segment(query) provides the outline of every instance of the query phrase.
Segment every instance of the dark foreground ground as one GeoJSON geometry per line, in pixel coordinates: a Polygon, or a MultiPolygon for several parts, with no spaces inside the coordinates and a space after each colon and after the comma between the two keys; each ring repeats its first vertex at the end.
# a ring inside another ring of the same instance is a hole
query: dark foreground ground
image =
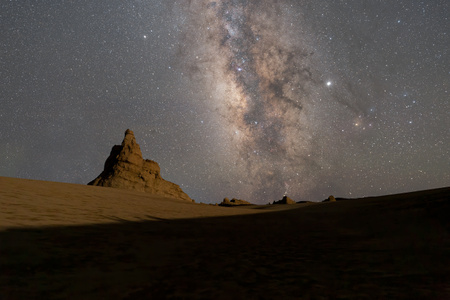
{"type": "Polygon", "coordinates": [[[191,219],[130,222],[85,226],[70,226],[8,229],[0,232],[0,299],[147,299],[170,298],[241,299],[284,299],[288,298],[335,299],[357,298],[362,299],[450,299],[450,188],[401,195],[326,203],[261,214],[191,219]]]}

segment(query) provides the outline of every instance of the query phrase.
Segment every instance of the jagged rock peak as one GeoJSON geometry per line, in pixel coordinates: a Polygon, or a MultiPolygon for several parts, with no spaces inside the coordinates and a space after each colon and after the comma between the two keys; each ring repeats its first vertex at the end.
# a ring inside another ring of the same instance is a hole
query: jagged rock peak
{"type": "Polygon", "coordinates": [[[110,154],[105,163],[103,172],[95,179],[87,184],[90,185],[102,186],[137,190],[149,193],[171,197],[189,201],[192,201],[187,194],[184,193],[179,186],[162,178],[160,174],[160,168],[157,162],[148,159],[144,160],[139,145],[136,141],[133,131],[127,128],[122,144],[113,146],[110,154]]]}
{"type": "MultiPolygon", "coordinates": [[[[134,149],[139,151],[140,153],[140,148],[136,141],[135,136],[132,130],[128,129],[125,132],[125,136],[122,142],[122,147],[129,147],[130,149],[134,149]]],[[[142,154],[141,155],[142,157],[142,154]]]]}
{"type": "Polygon", "coordinates": [[[136,156],[136,158],[143,159],[141,150],[139,145],[136,141],[134,133],[130,129],[126,129],[125,135],[121,145],[122,147],[122,151],[129,156],[130,155],[132,154],[136,156]]]}

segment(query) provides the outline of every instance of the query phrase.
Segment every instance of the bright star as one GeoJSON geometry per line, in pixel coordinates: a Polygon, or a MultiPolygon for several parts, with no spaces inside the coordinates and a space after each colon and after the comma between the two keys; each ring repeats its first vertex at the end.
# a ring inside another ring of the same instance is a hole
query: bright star
{"type": "Polygon", "coordinates": [[[327,86],[331,86],[332,84],[332,82],[331,81],[327,81],[326,84],[327,86]]]}

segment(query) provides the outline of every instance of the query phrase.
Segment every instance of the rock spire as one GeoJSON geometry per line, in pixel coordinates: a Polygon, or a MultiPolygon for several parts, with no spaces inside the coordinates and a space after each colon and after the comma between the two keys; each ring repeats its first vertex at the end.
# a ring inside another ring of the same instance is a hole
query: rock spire
{"type": "Polygon", "coordinates": [[[122,144],[113,146],[110,154],[105,163],[103,172],[95,179],[87,184],[90,185],[127,189],[131,189],[145,192],[153,194],[171,197],[188,201],[193,201],[179,186],[162,178],[160,174],[160,168],[157,162],[143,158],[140,148],[136,141],[134,134],[131,130],[127,129],[122,144]]]}

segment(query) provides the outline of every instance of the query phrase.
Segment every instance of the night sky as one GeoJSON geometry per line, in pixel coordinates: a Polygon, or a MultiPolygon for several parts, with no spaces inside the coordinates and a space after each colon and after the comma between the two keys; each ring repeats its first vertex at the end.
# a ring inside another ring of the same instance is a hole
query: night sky
{"type": "Polygon", "coordinates": [[[225,197],[234,197],[261,204],[280,199],[285,194],[296,200],[320,201],[332,194],[338,197],[371,196],[450,186],[450,63],[449,52],[450,4],[448,0],[409,1],[351,0],[347,1],[241,0],[208,1],[194,0],[162,1],[155,0],[53,1],[20,0],[0,2],[0,176],[85,184],[99,175],[113,145],[120,144],[127,128],[133,130],[144,157],[159,162],[163,179],[177,183],[194,200],[209,203],[219,202],[225,197]]]}

